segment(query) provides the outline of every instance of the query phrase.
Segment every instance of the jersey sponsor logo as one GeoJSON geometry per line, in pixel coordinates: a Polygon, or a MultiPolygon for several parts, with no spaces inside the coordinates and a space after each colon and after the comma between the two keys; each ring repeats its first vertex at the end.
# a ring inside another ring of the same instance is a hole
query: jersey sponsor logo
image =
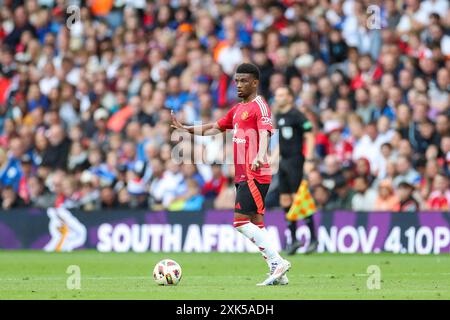
{"type": "Polygon", "coordinates": [[[263,116],[262,118],[261,116],[261,120],[262,124],[272,124],[272,121],[270,117],[263,116]]]}
{"type": "Polygon", "coordinates": [[[246,143],[246,139],[239,138],[233,137],[233,142],[238,143],[236,144],[246,143]]]}
{"type": "Polygon", "coordinates": [[[241,119],[244,120],[248,119],[249,113],[246,111],[244,111],[241,115],[241,119]]]}

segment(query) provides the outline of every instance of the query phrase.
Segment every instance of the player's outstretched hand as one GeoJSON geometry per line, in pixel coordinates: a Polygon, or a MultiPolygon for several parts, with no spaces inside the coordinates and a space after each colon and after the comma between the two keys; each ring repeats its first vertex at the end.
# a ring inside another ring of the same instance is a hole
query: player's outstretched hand
{"type": "Polygon", "coordinates": [[[188,129],[177,120],[175,115],[173,111],[174,110],[171,110],[171,114],[172,122],[171,127],[175,129],[180,129],[186,131],[188,131],[188,129]]]}

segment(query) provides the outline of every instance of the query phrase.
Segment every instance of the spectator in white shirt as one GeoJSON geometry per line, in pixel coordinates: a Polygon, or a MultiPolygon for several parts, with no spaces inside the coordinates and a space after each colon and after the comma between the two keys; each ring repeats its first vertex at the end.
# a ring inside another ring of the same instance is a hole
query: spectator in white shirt
{"type": "Polygon", "coordinates": [[[399,187],[398,186],[401,182],[405,181],[412,185],[416,186],[420,183],[421,177],[419,173],[414,169],[413,169],[411,161],[408,157],[402,155],[398,157],[396,165],[396,169],[398,173],[398,174],[394,179],[393,183],[395,187],[399,187]]]}
{"type": "MultiPolygon", "coordinates": [[[[167,208],[174,199],[180,194],[185,193],[185,188],[181,188],[182,185],[184,185],[183,176],[179,170],[179,166],[171,160],[166,161],[166,169],[160,177],[156,177],[152,182],[150,188],[150,192],[153,196],[156,202],[162,203],[163,207],[167,208]]],[[[154,166],[152,170],[155,170],[154,166]]]]}
{"type": "Polygon", "coordinates": [[[429,20],[429,14],[425,9],[421,8],[419,0],[407,0],[407,6],[406,10],[402,16],[397,26],[397,32],[401,35],[405,35],[411,31],[418,31],[424,28],[428,24],[429,20]]]}
{"type": "Polygon", "coordinates": [[[238,42],[237,36],[237,32],[234,28],[230,28],[225,31],[226,41],[226,46],[219,51],[218,57],[218,61],[221,66],[226,74],[232,75],[237,65],[242,62],[243,55],[242,54],[241,49],[238,42]]]}
{"type": "Polygon", "coordinates": [[[449,8],[448,1],[446,0],[426,0],[421,2],[420,6],[420,10],[423,11],[429,15],[432,13],[436,13],[440,15],[441,17],[445,18],[447,13],[447,11],[449,8]]]}
{"type": "Polygon", "coordinates": [[[369,161],[372,173],[374,174],[377,168],[377,160],[380,156],[381,152],[380,147],[383,142],[378,139],[378,134],[376,124],[375,122],[367,123],[366,130],[365,128],[366,133],[358,142],[355,146],[353,152],[352,159],[355,161],[360,158],[367,158],[369,161]]]}
{"type": "Polygon", "coordinates": [[[352,199],[352,210],[357,211],[370,211],[375,209],[375,205],[377,197],[377,192],[370,187],[367,177],[363,176],[355,177],[354,184],[354,188],[356,193],[352,199]]]}
{"type": "Polygon", "coordinates": [[[39,87],[41,91],[41,93],[47,96],[49,95],[51,90],[58,87],[59,81],[55,74],[55,69],[52,62],[47,62],[45,65],[43,70],[44,76],[39,82],[39,87]]]}

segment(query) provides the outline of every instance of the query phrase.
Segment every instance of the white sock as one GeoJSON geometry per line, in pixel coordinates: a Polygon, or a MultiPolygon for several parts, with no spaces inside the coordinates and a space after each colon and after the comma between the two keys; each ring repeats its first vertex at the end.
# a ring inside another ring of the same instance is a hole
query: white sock
{"type": "Polygon", "coordinates": [[[272,268],[274,264],[278,264],[281,259],[281,257],[274,247],[270,241],[269,233],[256,225],[250,222],[250,219],[243,219],[235,220],[234,227],[241,233],[249,239],[258,247],[260,251],[270,268],[272,268]]]}
{"type": "MultiPolygon", "coordinates": [[[[270,237],[266,228],[265,227],[263,222],[259,222],[261,223],[256,223],[255,225],[260,228],[261,231],[264,232],[264,233],[267,238],[271,238],[270,237]]],[[[272,263],[270,262],[268,258],[263,251],[260,251],[268,266],[270,271],[272,268],[272,263]]]]}

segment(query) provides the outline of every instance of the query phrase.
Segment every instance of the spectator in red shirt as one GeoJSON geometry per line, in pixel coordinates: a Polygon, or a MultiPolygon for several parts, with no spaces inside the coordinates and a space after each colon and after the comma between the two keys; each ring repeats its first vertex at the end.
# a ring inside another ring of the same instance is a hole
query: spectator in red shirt
{"type": "Polygon", "coordinates": [[[326,121],[324,130],[328,137],[327,146],[327,155],[330,154],[337,156],[341,162],[347,162],[351,160],[353,148],[351,144],[343,139],[342,134],[343,127],[339,121],[335,120],[326,121]]]}
{"type": "Polygon", "coordinates": [[[382,68],[378,65],[373,63],[370,54],[365,54],[360,57],[358,61],[358,72],[355,77],[353,77],[351,81],[351,85],[352,89],[356,89],[360,88],[365,87],[372,84],[376,81],[380,80],[383,73],[382,68]]]}
{"type": "Polygon", "coordinates": [[[212,166],[212,178],[204,184],[203,188],[202,189],[202,193],[205,197],[206,198],[215,198],[219,193],[223,185],[226,183],[227,179],[223,174],[221,169],[221,165],[215,162],[212,166]]]}
{"type": "Polygon", "coordinates": [[[432,191],[427,201],[427,205],[429,209],[433,210],[437,210],[448,211],[450,207],[450,193],[448,177],[441,173],[436,175],[433,182],[433,187],[434,191],[432,191]]]}
{"type": "Polygon", "coordinates": [[[358,176],[366,176],[370,184],[371,183],[375,180],[375,178],[371,173],[371,168],[369,160],[366,158],[359,158],[355,163],[355,175],[358,176]]]}
{"type": "Polygon", "coordinates": [[[22,174],[20,179],[19,182],[18,194],[27,205],[30,201],[30,197],[29,180],[31,177],[33,167],[32,166],[32,159],[28,154],[24,154],[21,158],[21,166],[22,174]]]}

